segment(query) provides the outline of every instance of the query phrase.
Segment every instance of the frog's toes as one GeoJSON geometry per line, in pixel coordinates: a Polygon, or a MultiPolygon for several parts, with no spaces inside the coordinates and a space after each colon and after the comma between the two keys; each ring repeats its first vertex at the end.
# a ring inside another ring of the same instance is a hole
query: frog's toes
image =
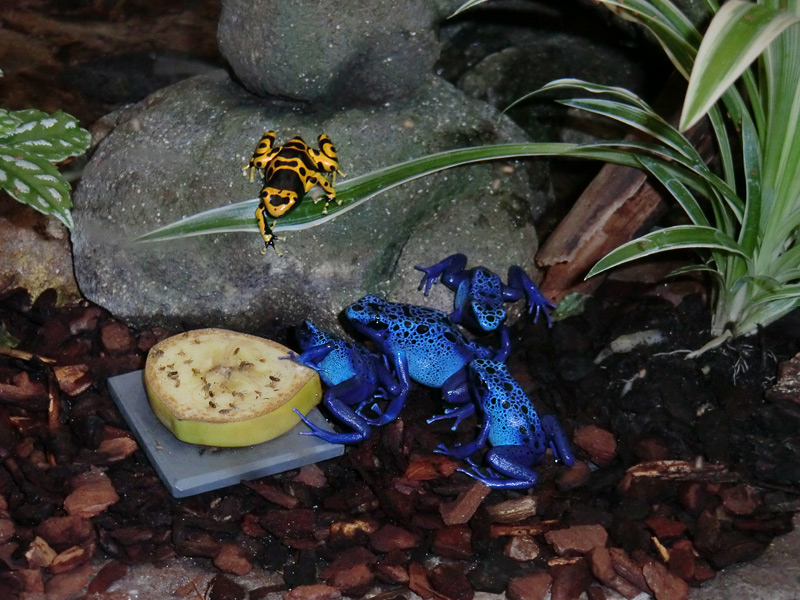
{"type": "Polygon", "coordinates": [[[440,454],[449,455],[451,451],[447,446],[443,444],[439,444],[433,451],[440,454]]]}

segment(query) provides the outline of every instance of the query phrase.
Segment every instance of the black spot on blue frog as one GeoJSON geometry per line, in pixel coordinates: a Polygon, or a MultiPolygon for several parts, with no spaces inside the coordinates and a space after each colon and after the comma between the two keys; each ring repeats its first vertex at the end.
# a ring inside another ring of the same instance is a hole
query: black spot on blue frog
{"type": "Polygon", "coordinates": [[[566,434],[555,417],[548,415],[540,418],[532,402],[509,372],[505,364],[494,360],[476,359],[469,363],[469,386],[483,414],[483,421],[478,436],[471,442],[450,448],[440,444],[436,451],[454,457],[468,460],[471,469],[459,469],[464,473],[490,487],[499,488],[526,489],[536,484],[538,475],[530,468],[542,460],[548,447],[552,448],[556,458],[570,467],[575,462],[566,434]],[[483,471],[469,457],[488,443],[492,447],[485,456],[490,468],[483,471]]]}
{"type": "Polygon", "coordinates": [[[406,397],[410,383],[407,379],[398,381],[384,363],[383,358],[377,356],[361,345],[338,337],[317,327],[308,320],[296,327],[296,338],[302,351],[300,355],[290,355],[295,361],[317,371],[323,381],[328,387],[323,397],[323,403],[335,418],[353,431],[349,433],[333,433],[319,428],[295,409],[302,419],[312,430],[305,435],[314,435],[331,443],[354,443],[362,441],[369,437],[371,420],[360,415],[360,410],[377,398],[384,398],[390,402],[398,396],[406,397]]]}
{"type": "MultiPolygon", "coordinates": [[[[370,340],[379,352],[385,356],[400,381],[412,380],[427,386],[441,389],[444,399],[448,402],[459,405],[438,418],[455,418],[454,430],[462,419],[469,415],[470,397],[467,384],[467,366],[474,358],[491,358],[501,361],[507,358],[510,347],[509,334],[502,335],[502,345],[500,349],[478,343],[466,337],[443,311],[421,306],[388,302],[375,295],[368,295],[346,308],[346,315],[357,331],[370,340]]],[[[406,397],[398,395],[388,405],[379,422],[383,424],[396,418],[402,409],[406,397]]]]}
{"type": "Polygon", "coordinates": [[[449,316],[454,321],[477,333],[494,331],[502,327],[506,317],[505,302],[513,302],[526,297],[528,313],[535,313],[534,322],[538,320],[540,313],[544,314],[550,326],[551,322],[548,310],[556,306],[545,298],[522,268],[513,264],[508,271],[508,283],[504,284],[498,275],[481,266],[466,270],[467,258],[464,254],[453,254],[442,261],[430,267],[414,267],[425,273],[419,287],[427,297],[432,286],[439,280],[447,287],[455,292],[454,303],[454,310],[449,316]]]}

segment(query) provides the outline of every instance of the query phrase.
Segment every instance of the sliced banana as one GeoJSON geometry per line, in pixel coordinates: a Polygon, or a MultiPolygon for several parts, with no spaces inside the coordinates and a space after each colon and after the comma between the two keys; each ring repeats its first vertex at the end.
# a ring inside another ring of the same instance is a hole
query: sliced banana
{"type": "Polygon", "coordinates": [[[144,372],[145,387],[151,406],[159,421],[181,441],[212,446],[235,447],[257,444],[274,438],[289,430],[300,420],[294,408],[306,415],[321,399],[321,386],[317,372],[293,361],[282,359],[289,355],[289,349],[267,339],[222,329],[200,329],[170,337],[155,345],[149,352],[144,372]]]}

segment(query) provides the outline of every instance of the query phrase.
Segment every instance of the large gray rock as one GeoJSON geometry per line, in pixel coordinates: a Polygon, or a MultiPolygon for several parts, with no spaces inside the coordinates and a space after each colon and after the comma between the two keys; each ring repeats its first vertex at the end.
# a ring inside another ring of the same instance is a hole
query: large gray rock
{"type": "MultiPolygon", "coordinates": [[[[383,107],[344,110],[324,116],[301,113],[283,102],[266,103],[248,93],[221,72],[211,76],[199,76],[153,94],[140,104],[103,140],[86,169],[75,196],[74,263],[80,288],[87,297],[134,324],[215,325],[250,331],[279,332],[307,317],[334,328],[339,311],[365,293],[382,293],[397,301],[424,301],[416,288],[420,277],[413,264],[429,265],[455,252],[466,252],[472,264],[483,264],[503,274],[512,262],[530,270],[536,245],[533,217],[546,201],[547,182],[540,179],[531,184],[526,164],[490,162],[456,169],[402,185],[321,226],[288,234],[279,247],[284,256],[264,252],[263,242],[257,232],[202,236],[162,243],[130,244],[137,236],[188,215],[217,206],[256,197],[261,187],[240,174],[263,130],[275,129],[281,142],[299,133],[310,143],[323,130],[336,142],[342,169],[349,177],[443,149],[488,143],[525,140],[525,134],[488,105],[465,98],[462,93],[438,78],[429,77],[412,100],[383,107]]],[[[446,309],[452,302],[452,294],[439,288],[429,301],[446,309]]]]}
{"type": "Polygon", "coordinates": [[[221,52],[245,87],[258,96],[272,96],[334,108],[381,103],[411,96],[426,80],[439,54],[439,46],[434,27],[438,11],[435,3],[428,0],[362,0],[344,3],[339,0],[224,0],[218,28],[218,41],[221,52]]]}

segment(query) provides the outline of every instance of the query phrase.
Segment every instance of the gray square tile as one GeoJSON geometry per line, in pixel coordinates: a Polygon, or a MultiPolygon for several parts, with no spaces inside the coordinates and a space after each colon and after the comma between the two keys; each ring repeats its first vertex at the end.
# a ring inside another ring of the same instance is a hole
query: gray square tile
{"type": "MultiPolygon", "coordinates": [[[[338,456],[344,453],[344,445],[329,443],[314,436],[303,436],[298,433],[310,429],[302,422],[290,431],[275,439],[251,447],[213,449],[180,441],[158,421],[149,404],[145,390],[142,370],[110,378],[108,384],[112,397],[152,464],[175,498],[180,498],[237,484],[242,480],[249,480],[285,471],[338,456]]],[[[315,407],[307,416],[315,425],[331,429],[321,414],[315,407]]]]}

